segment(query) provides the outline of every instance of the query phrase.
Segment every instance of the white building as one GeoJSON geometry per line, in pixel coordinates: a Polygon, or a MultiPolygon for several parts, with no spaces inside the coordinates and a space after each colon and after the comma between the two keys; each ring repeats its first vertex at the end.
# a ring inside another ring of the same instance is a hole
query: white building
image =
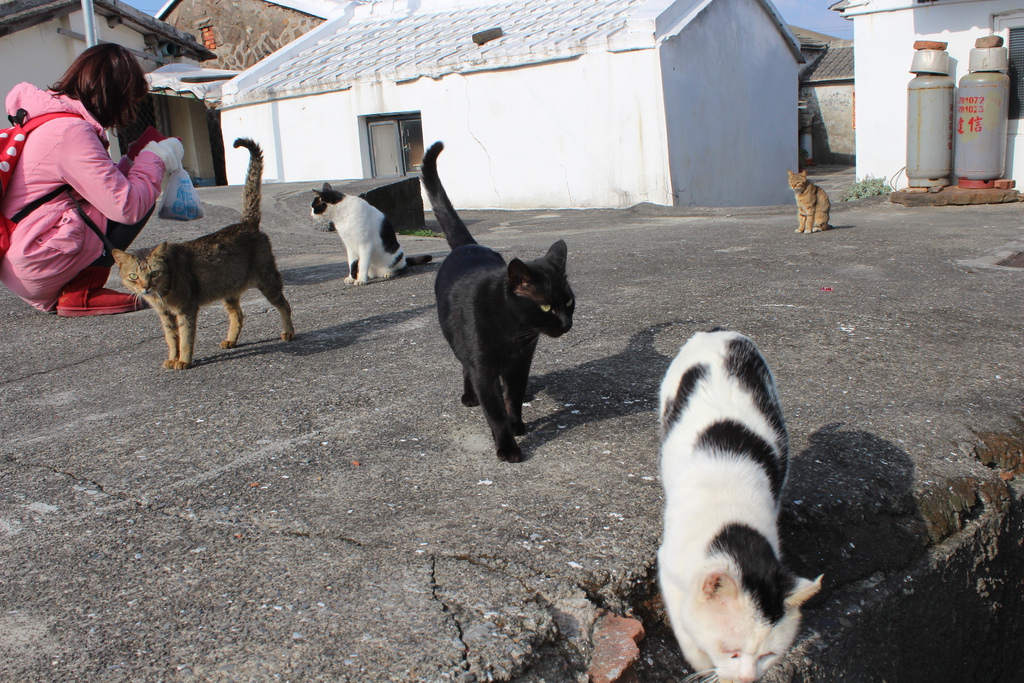
{"type": "MultiPolygon", "coordinates": [[[[968,72],[969,54],[978,38],[995,34],[1002,36],[1011,53],[1011,62],[1016,64],[1015,76],[1019,79],[1024,77],[1024,4],[1019,0],[842,0],[831,7],[853,20],[855,36],[856,140],[858,179],[867,176],[893,178],[906,166],[907,85],[915,75],[909,73],[915,40],[947,41],[952,76],[957,83],[968,72]]],[[[1011,104],[1005,177],[1024,181],[1024,128],[1021,124],[1022,113],[1019,99],[1011,104]]],[[[905,176],[898,185],[906,186],[905,176]]]]}
{"type": "MultiPolygon", "coordinates": [[[[86,47],[86,23],[80,0],[7,0],[0,3],[0,82],[0,104],[17,82],[26,81],[45,89],[58,81],[71,63],[86,47]]],[[[214,56],[190,35],[116,0],[93,0],[93,26],[97,42],[118,43],[134,53],[147,73],[167,64],[187,64],[193,66],[214,56]]],[[[210,157],[210,138],[203,105],[194,99],[158,96],[149,98],[140,109],[138,123],[124,131],[109,130],[112,156],[117,160],[128,143],[137,139],[147,125],[154,125],[166,134],[181,137],[185,146],[184,166],[195,179],[213,175],[210,157]]],[[[8,124],[3,116],[3,128],[8,124]]]]}
{"type": "MultiPolygon", "coordinates": [[[[331,19],[226,84],[221,112],[225,141],[245,134],[264,143],[267,180],[304,181],[382,177],[416,172],[424,144],[443,139],[442,175],[455,205],[467,208],[627,207],[644,201],[667,205],[722,206],[769,205],[793,202],[784,171],[798,166],[797,73],[802,59],[798,44],[769,0],[399,0],[343,3],[331,19]]],[[[228,154],[228,182],[242,183],[247,158],[228,154]]]]}

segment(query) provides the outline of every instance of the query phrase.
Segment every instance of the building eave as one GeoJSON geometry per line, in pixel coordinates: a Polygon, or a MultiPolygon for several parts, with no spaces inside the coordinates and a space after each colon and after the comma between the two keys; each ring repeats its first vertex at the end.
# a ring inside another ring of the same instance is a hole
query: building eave
{"type": "MultiPolygon", "coordinates": [[[[173,43],[181,47],[187,56],[198,61],[215,58],[215,54],[197,42],[193,36],[117,0],[94,0],[94,13],[109,20],[115,18],[123,24],[144,35],[152,35],[160,41],[173,43]]],[[[79,0],[11,0],[0,4],[0,38],[45,22],[80,11],[82,6],[79,0]]]]}

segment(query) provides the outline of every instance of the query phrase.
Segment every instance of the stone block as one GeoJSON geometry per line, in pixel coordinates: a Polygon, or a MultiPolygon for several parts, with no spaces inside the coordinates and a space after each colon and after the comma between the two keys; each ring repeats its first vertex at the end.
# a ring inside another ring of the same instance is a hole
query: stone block
{"type": "Polygon", "coordinates": [[[1019,201],[1020,195],[1015,189],[967,189],[955,187],[944,187],[940,192],[920,194],[903,191],[897,191],[890,193],[889,198],[891,202],[910,207],[925,206],[971,205],[1006,203],[1019,201]]]}
{"type": "Polygon", "coordinates": [[[361,197],[388,217],[397,232],[425,229],[424,210],[419,178],[415,176],[400,178],[381,178],[361,180],[329,181],[333,188],[348,195],[355,195],[361,197]]]}

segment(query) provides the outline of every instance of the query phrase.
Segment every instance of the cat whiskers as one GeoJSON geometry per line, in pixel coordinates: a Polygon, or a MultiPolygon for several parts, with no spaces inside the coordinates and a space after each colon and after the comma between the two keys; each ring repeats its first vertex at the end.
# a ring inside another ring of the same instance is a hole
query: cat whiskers
{"type": "Polygon", "coordinates": [[[511,341],[519,342],[524,341],[530,341],[536,339],[538,336],[537,331],[530,328],[526,328],[519,331],[511,337],[511,341]]]}
{"type": "Polygon", "coordinates": [[[152,297],[158,300],[162,303],[165,303],[165,299],[162,293],[158,290],[154,289],[150,289],[147,294],[136,293],[135,296],[145,301],[146,296],[152,297]]]}
{"type": "Polygon", "coordinates": [[[716,683],[719,679],[716,669],[710,669],[703,671],[697,672],[683,679],[682,683],[716,683]]]}

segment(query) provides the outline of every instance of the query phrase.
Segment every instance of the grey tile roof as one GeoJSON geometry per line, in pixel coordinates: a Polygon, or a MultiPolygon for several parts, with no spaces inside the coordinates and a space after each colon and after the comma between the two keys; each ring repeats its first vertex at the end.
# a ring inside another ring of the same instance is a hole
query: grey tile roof
{"type": "Polygon", "coordinates": [[[370,5],[358,7],[349,20],[328,20],[338,27],[333,31],[327,30],[320,42],[280,64],[239,91],[239,95],[256,91],[271,94],[296,94],[342,90],[361,83],[409,81],[423,76],[437,78],[450,74],[503,68],[577,57],[589,51],[615,49],[616,38],[626,38],[629,13],[645,4],[646,0],[518,0],[434,10],[426,3],[415,11],[394,14],[370,5]],[[503,36],[482,45],[475,44],[470,37],[477,32],[501,27],[503,36]]]}
{"type": "Polygon", "coordinates": [[[817,83],[829,81],[852,81],[854,77],[854,48],[851,40],[831,44],[821,59],[808,70],[801,79],[803,83],[817,83]]]}

